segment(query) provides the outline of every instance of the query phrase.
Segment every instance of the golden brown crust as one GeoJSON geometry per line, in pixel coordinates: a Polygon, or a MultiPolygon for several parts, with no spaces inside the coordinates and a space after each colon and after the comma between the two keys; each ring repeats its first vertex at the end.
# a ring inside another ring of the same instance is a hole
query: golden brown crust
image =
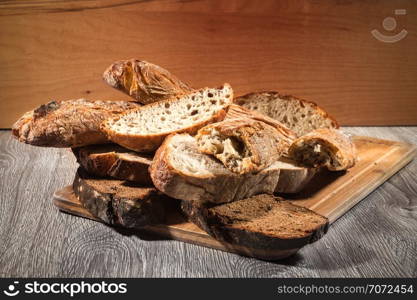
{"type": "Polygon", "coordinates": [[[267,167],[277,160],[286,149],[285,139],[276,128],[269,125],[263,122],[247,118],[236,118],[226,120],[206,126],[199,130],[196,138],[200,151],[215,156],[230,170],[239,174],[243,174],[253,172],[257,172],[267,167]],[[242,149],[234,149],[237,153],[228,153],[225,145],[218,138],[223,140],[236,141],[235,147],[242,149]],[[207,139],[212,139],[207,143],[207,139]]]}
{"type": "MultiPolygon", "coordinates": [[[[108,139],[126,148],[140,152],[148,152],[155,151],[163,142],[167,136],[173,133],[187,133],[192,135],[196,134],[199,129],[209,124],[223,120],[225,117],[228,105],[225,105],[225,107],[219,110],[217,113],[213,114],[211,118],[204,121],[196,121],[193,125],[180,129],[171,131],[145,135],[137,134],[128,134],[116,132],[112,128],[112,124],[124,116],[122,114],[114,118],[110,118],[104,121],[101,126],[101,130],[106,133],[108,139]]],[[[161,104],[155,102],[138,108],[135,110],[147,110],[154,106],[158,106],[161,104]]],[[[170,103],[180,101],[180,99],[172,98],[162,102],[165,103],[170,103]]],[[[233,92],[229,84],[226,83],[224,86],[230,89],[230,99],[233,99],[233,92]]],[[[130,113],[134,112],[134,110],[129,112],[130,113]]],[[[218,89],[224,88],[222,86],[218,89]]]]}
{"type": "Polygon", "coordinates": [[[24,114],[12,127],[12,133],[21,142],[37,146],[54,147],[78,147],[86,145],[108,143],[109,141],[105,135],[100,129],[100,125],[103,120],[139,106],[138,104],[132,102],[120,101],[88,101],[84,99],[57,102],[59,101],[52,101],[24,114]]]}
{"type": "Polygon", "coordinates": [[[148,62],[135,59],[116,61],[106,69],[103,75],[104,81],[111,86],[127,94],[137,101],[143,104],[147,104],[179,96],[185,93],[192,91],[191,87],[181,81],[176,77],[166,70],[158,66],[148,62]]]}
{"type": "Polygon", "coordinates": [[[289,156],[298,162],[298,163],[315,167],[326,166],[329,170],[334,171],[346,170],[354,166],[357,158],[357,152],[354,144],[350,138],[339,130],[322,128],[313,131],[301,137],[294,141],[289,150],[289,156]],[[316,153],[322,153],[328,158],[325,160],[319,160],[315,163],[313,158],[316,153]]]}

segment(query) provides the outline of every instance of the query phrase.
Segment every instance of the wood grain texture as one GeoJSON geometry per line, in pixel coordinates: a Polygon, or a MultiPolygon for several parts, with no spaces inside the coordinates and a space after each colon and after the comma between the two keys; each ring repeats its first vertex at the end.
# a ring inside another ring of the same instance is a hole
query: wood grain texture
{"type": "Polygon", "coordinates": [[[159,64],[195,87],[215,86],[230,81],[237,95],[260,90],[276,90],[316,101],[328,110],[344,125],[361,124],[417,124],[417,87],[414,82],[417,74],[417,2],[412,0],[318,1],[311,0],[279,1],[233,0],[229,1],[213,0],[180,1],[170,0],[130,0],[58,1],[46,0],[42,1],[0,1],[0,8],[0,77],[0,127],[7,128],[24,112],[52,99],[63,100],[82,97],[93,99],[128,99],[128,97],[106,86],[101,79],[101,74],[108,65],[119,59],[140,58],[159,64]],[[370,30],[378,29],[387,36],[399,32],[403,27],[409,32],[406,38],[394,44],[380,42],[371,36],[370,30]],[[381,23],[386,16],[393,16],[396,8],[406,8],[407,16],[396,16],[398,28],[391,33],[383,30],[381,23]]]}
{"type": "MultiPolygon", "coordinates": [[[[169,240],[146,240],[125,232],[120,233],[104,224],[57,212],[50,200],[55,190],[72,182],[77,166],[71,152],[65,149],[39,148],[17,143],[11,136],[9,131],[0,131],[0,264],[0,276],[32,277],[36,276],[105,277],[131,276],[136,277],[333,277],[341,276],[352,277],[385,277],[390,276],[417,277],[417,237],[415,233],[417,229],[417,160],[413,161],[334,223],[320,242],[305,247],[295,256],[278,263],[265,262],[203,247],[169,240]]],[[[357,135],[365,135],[417,144],[417,127],[358,127],[345,130],[357,135]]]]}
{"type": "MultiPolygon", "coordinates": [[[[355,166],[345,173],[323,172],[317,175],[309,185],[300,193],[294,196],[291,201],[295,204],[308,208],[328,218],[330,225],[371,192],[408,163],[416,156],[417,146],[409,144],[366,137],[355,136],[354,140],[357,150],[358,161],[355,166]]],[[[180,241],[247,256],[270,261],[286,258],[296,253],[298,249],[267,251],[260,249],[245,247],[235,244],[222,243],[216,240],[192,223],[188,222],[181,214],[179,210],[173,208],[167,212],[167,222],[159,225],[148,226],[142,230],[163,237],[180,241]]],[[[83,205],[77,198],[73,191],[72,186],[67,186],[55,192],[53,198],[54,205],[62,211],[98,221],[83,205]]]]}

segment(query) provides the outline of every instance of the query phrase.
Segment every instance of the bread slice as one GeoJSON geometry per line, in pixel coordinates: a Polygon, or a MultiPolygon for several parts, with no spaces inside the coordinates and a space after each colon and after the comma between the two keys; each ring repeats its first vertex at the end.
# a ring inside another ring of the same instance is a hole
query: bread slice
{"type": "Polygon", "coordinates": [[[300,166],[294,161],[286,157],[282,157],[277,161],[276,165],[280,170],[280,175],[275,191],[277,193],[286,193],[290,194],[300,192],[311,180],[317,172],[318,172],[319,168],[309,168],[300,166]]]}
{"type": "Polygon", "coordinates": [[[77,147],[94,144],[108,143],[109,141],[106,136],[100,129],[100,125],[103,120],[129,110],[141,106],[135,103],[123,101],[88,101],[84,99],[60,101],[52,101],[24,114],[12,127],[12,134],[21,142],[37,146],[52,147],[77,147]]]}
{"type": "Polygon", "coordinates": [[[235,103],[251,110],[257,111],[270,117],[282,123],[295,132],[299,137],[313,130],[320,128],[339,128],[337,121],[326,112],[323,108],[319,107],[316,103],[294,97],[295,96],[284,95],[277,92],[260,92],[256,93],[252,93],[235,98],[235,103]]]}
{"type": "Polygon", "coordinates": [[[183,212],[190,220],[209,234],[218,240],[235,245],[252,249],[251,251],[262,250],[273,253],[282,250],[293,250],[293,252],[307,244],[314,242],[321,238],[327,232],[328,226],[328,219],[308,209],[293,204],[281,198],[270,195],[261,194],[252,197],[230,203],[218,205],[203,204],[198,202],[182,201],[181,206],[183,212]]]}
{"type": "Polygon", "coordinates": [[[115,144],[107,144],[105,145],[93,145],[76,148],[72,148],[72,150],[77,159],[78,163],[89,173],[97,176],[106,177],[110,177],[123,180],[127,180],[139,183],[145,185],[151,185],[152,183],[148,170],[149,167],[152,161],[153,156],[149,154],[141,154],[127,149],[115,144]]]}
{"type": "Polygon", "coordinates": [[[170,197],[183,200],[194,201],[220,203],[229,202],[245,198],[260,193],[273,193],[277,184],[280,170],[273,164],[269,167],[257,173],[249,173],[241,175],[232,172],[225,167],[222,163],[212,156],[200,152],[198,149],[196,139],[187,134],[176,134],[169,136],[155,154],[150,170],[152,180],[156,188],[170,197]]]}
{"type": "Polygon", "coordinates": [[[301,137],[294,141],[289,150],[289,156],[295,160],[299,164],[309,167],[319,167],[324,166],[333,171],[337,171],[349,169],[355,165],[357,155],[355,146],[350,137],[339,130],[322,128],[315,130],[301,137]]]}
{"type": "Polygon", "coordinates": [[[208,125],[199,130],[196,139],[198,148],[201,152],[215,156],[218,159],[230,170],[238,174],[243,174],[253,172],[257,172],[269,166],[278,159],[286,148],[286,145],[280,132],[273,127],[263,122],[247,118],[235,118],[208,125]]]}
{"type": "Polygon", "coordinates": [[[286,147],[288,148],[297,137],[295,133],[282,123],[258,112],[250,110],[242,106],[234,104],[230,104],[229,106],[224,120],[240,118],[248,118],[257,121],[263,122],[273,127],[278,130],[281,136],[281,140],[286,144],[286,147]]]}
{"type": "Polygon", "coordinates": [[[127,94],[137,101],[143,104],[147,104],[176,97],[192,91],[193,89],[166,70],[158,66],[148,62],[135,59],[131,59],[129,60],[123,60],[115,62],[106,69],[103,75],[104,81],[111,86],[127,94]]]}
{"type": "Polygon", "coordinates": [[[144,226],[164,222],[167,205],[174,200],[169,198],[162,194],[152,187],[146,187],[133,183],[120,180],[98,178],[92,175],[87,174],[85,170],[79,167],[73,185],[73,189],[75,194],[83,205],[87,209],[95,216],[104,222],[113,225],[118,225],[129,228],[140,228],[144,226]]]}
{"type": "Polygon", "coordinates": [[[102,128],[107,134],[110,140],[122,146],[135,151],[143,152],[156,150],[167,136],[172,133],[186,132],[192,134],[196,133],[200,128],[210,123],[222,120],[226,113],[226,108],[233,100],[233,91],[229,84],[225,84],[218,89],[212,88],[207,88],[188,94],[177,99],[171,99],[150,104],[124,114],[115,118],[111,118],[104,122],[102,128]]]}

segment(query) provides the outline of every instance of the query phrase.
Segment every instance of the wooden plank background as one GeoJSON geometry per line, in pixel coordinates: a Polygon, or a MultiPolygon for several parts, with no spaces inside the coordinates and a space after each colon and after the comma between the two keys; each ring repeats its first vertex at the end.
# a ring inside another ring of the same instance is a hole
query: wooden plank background
{"type": "Polygon", "coordinates": [[[417,124],[417,37],[417,0],[316,1],[232,0],[227,1],[205,0],[183,1],[161,0],[92,0],[37,1],[0,1],[0,128],[8,128],[23,112],[52,99],[62,100],[83,97],[90,99],[129,99],[122,94],[106,86],[101,80],[102,71],[116,59],[140,58],[162,65],[194,87],[213,86],[227,82],[231,83],[237,95],[256,90],[277,90],[316,101],[332,113],[344,125],[404,125],[417,124]],[[372,37],[370,30],[377,29],[387,35],[397,33],[404,28],[409,34],[398,43],[383,43],[372,37]],[[381,23],[388,15],[397,18],[397,28],[391,34],[383,29],[381,23]],[[406,16],[395,16],[394,9],[407,9],[406,16]]]}

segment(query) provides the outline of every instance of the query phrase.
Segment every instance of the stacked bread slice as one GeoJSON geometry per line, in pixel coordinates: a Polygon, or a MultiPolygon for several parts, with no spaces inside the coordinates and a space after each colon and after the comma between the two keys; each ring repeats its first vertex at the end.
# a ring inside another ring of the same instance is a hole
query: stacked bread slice
{"type": "Polygon", "coordinates": [[[21,141],[32,145],[54,147],[70,147],[80,165],[73,183],[74,194],[92,214],[108,224],[132,228],[137,228],[165,222],[165,216],[179,209],[193,222],[219,241],[256,250],[286,251],[292,253],[305,244],[316,241],[327,231],[328,219],[274,195],[300,192],[320,169],[335,171],[346,170],[355,164],[355,149],[350,139],[339,130],[337,122],[315,103],[271,92],[254,93],[234,99],[232,87],[226,83],[219,87],[194,90],[163,68],[141,60],[118,61],[108,68],[103,76],[107,84],[131,96],[135,102],[70,100],[51,102],[25,114],[13,127],[13,134],[21,141]]]}

